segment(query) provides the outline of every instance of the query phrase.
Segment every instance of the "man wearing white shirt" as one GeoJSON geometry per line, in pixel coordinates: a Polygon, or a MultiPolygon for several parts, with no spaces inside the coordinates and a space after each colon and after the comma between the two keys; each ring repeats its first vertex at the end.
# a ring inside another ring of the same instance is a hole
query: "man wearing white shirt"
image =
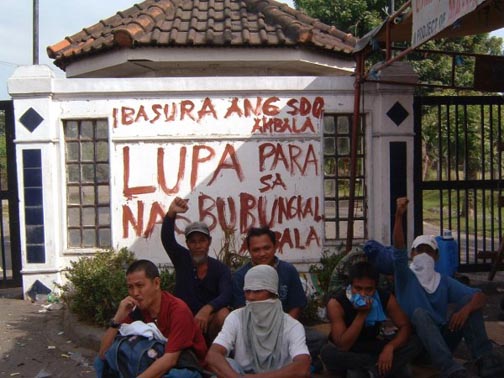
{"type": "Polygon", "coordinates": [[[233,311],[226,319],[222,329],[213,343],[207,355],[207,361],[209,368],[222,378],[230,378],[243,377],[253,373],[256,378],[266,377],[270,378],[281,377],[310,377],[310,356],[306,344],[304,328],[300,322],[283,312],[281,303],[278,297],[278,276],[276,270],[268,265],[257,265],[250,269],[245,276],[244,290],[247,303],[245,307],[233,311]],[[234,356],[233,359],[227,358],[232,352],[234,356]]]}

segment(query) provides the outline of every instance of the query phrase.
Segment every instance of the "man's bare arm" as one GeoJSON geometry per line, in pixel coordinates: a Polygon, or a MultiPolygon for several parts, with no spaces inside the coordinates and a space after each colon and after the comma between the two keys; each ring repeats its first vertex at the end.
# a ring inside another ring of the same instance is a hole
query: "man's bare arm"
{"type": "Polygon", "coordinates": [[[396,249],[404,249],[406,245],[405,244],[405,240],[403,226],[403,215],[407,212],[407,208],[409,201],[406,197],[401,197],[396,199],[396,211],[394,220],[393,233],[393,244],[396,249]]]}
{"type": "Polygon", "coordinates": [[[327,305],[327,312],[331,327],[330,335],[333,342],[341,351],[348,351],[354,345],[360,334],[365,324],[365,320],[370,309],[370,305],[358,311],[356,316],[351,325],[347,327],[344,321],[344,311],[342,307],[335,298],[331,298],[327,305]]]}
{"type": "Polygon", "coordinates": [[[283,378],[287,377],[298,378],[308,378],[311,376],[310,371],[310,365],[311,359],[309,355],[303,354],[294,357],[292,362],[280,369],[268,372],[250,375],[246,374],[242,377],[259,378],[283,378]]]}
{"type": "Polygon", "coordinates": [[[226,348],[218,344],[213,343],[210,348],[208,352],[206,357],[206,361],[210,370],[215,373],[218,377],[223,378],[237,378],[241,376],[231,368],[227,360],[226,361],[227,352],[226,348]]]}

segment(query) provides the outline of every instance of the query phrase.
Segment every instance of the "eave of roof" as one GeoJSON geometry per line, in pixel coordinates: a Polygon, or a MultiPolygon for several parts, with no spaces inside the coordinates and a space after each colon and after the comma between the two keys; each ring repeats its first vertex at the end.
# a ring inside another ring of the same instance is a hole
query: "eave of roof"
{"type": "Polygon", "coordinates": [[[356,42],[354,37],[288,6],[271,0],[146,0],[95,24],[47,48],[49,57],[54,59],[54,63],[63,70],[74,61],[116,49],[148,47],[243,47],[304,47],[350,57],[356,42]]]}

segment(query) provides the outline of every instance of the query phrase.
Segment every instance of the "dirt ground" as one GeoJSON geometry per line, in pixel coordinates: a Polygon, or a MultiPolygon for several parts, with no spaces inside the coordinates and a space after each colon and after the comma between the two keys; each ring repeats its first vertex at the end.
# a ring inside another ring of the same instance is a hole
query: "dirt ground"
{"type": "Polygon", "coordinates": [[[31,378],[58,377],[94,377],[95,375],[92,365],[94,351],[82,348],[68,338],[63,329],[63,309],[48,311],[40,304],[18,299],[0,298],[0,377],[27,377],[31,378]]]}

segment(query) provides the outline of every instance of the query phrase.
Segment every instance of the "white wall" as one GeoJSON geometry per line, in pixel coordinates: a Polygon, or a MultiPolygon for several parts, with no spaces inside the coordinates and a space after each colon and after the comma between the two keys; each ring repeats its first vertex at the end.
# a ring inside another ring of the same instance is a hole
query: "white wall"
{"type": "MultiPolygon", "coordinates": [[[[78,256],[95,251],[66,249],[66,220],[64,142],[61,122],[66,119],[107,118],[110,126],[111,201],[113,244],[114,248],[129,247],[139,256],[161,263],[169,262],[160,242],[160,222],[175,194],[189,199],[190,211],[176,223],[182,230],[188,221],[203,220],[210,225],[214,236],[211,249],[215,252],[221,247],[221,229],[228,223],[237,228],[237,239],[250,225],[258,226],[264,218],[281,234],[279,256],[306,269],[307,264],[318,261],[323,247],[323,201],[321,139],[322,113],[353,113],[353,77],[237,77],[102,79],[56,79],[46,66],[20,67],[9,81],[9,91],[15,101],[16,139],[19,162],[23,148],[41,148],[43,159],[44,210],[47,264],[28,264],[23,257],[24,288],[29,288],[35,279],[49,280],[42,272],[51,272],[53,280],[61,280],[60,271],[78,256]],[[44,117],[42,124],[32,133],[19,123],[18,118],[31,106],[44,117]],[[245,101],[251,105],[249,115],[245,111],[245,101]]],[[[411,96],[402,89],[390,92],[382,99],[375,99],[381,92],[375,87],[368,90],[363,110],[368,118],[368,153],[367,166],[369,191],[370,237],[380,239],[386,235],[385,228],[376,221],[388,211],[386,142],[395,138],[411,140],[411,127],[408,135],[389,133],[381,120],[388,104],[398,96],[411,96]]],[[[24,249],[23,211],[21,211],[21,242],[24,249]]],[[[23,209],[23,196],[20,192],[20,208],[23,209]]]]}

